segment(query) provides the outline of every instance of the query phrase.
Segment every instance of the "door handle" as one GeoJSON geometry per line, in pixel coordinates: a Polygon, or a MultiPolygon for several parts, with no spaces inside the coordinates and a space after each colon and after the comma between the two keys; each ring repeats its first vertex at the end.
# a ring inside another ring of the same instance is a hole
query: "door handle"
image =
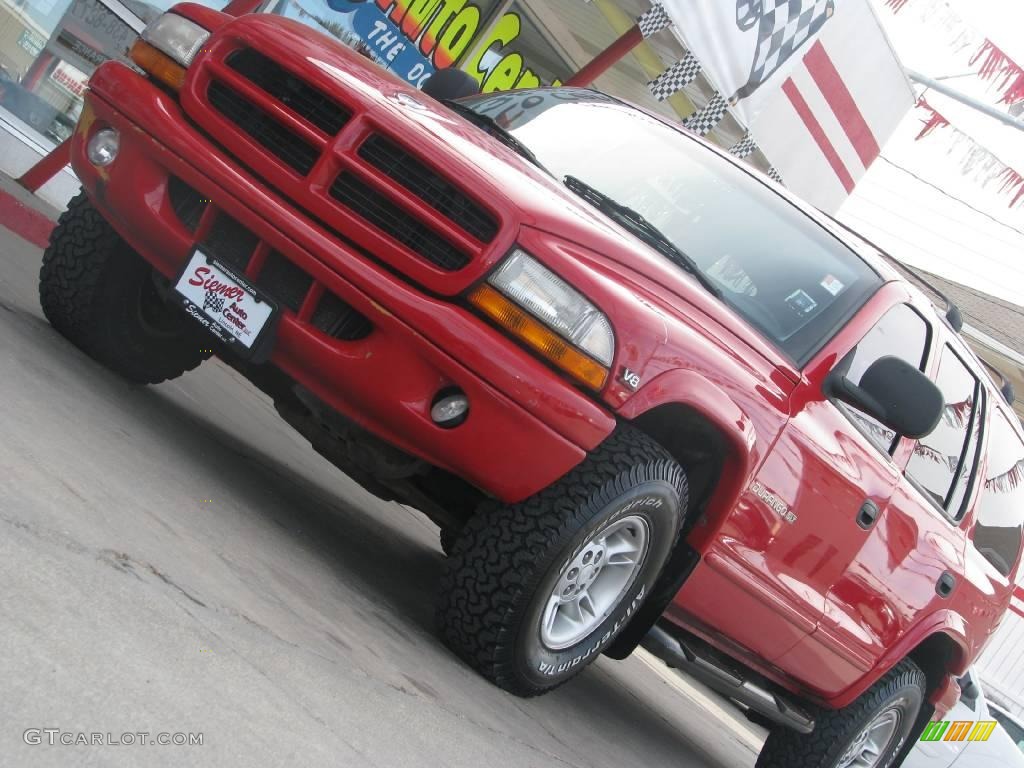
{"type": "Polygon", "coordinates": [[[936,591],[939,596],[943,598],[948,598],[954,591],[957,583],[956,578],[951,572],[947,571],[939,577],[936,587],[936,591]]]}
{"type": "Polygon", "coordinates": [[[880,514],[880,510],[877,504],[871,500],[867,500],[863,504],[859,511],[857,518],[857,522],[860,527],[865,530],[870,530],[877,521],[880,514]]]}

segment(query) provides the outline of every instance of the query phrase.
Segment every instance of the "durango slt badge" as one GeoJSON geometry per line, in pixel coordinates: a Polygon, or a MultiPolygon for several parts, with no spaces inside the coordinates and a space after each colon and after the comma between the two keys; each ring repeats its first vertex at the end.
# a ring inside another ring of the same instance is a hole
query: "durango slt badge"
{"type": "Polygon", "coordinates": [[[798,518],[783,501],[759,481],[754,481],[750,487],[751,492],[758,498],[763,501],[779,515],[784,520],[788,523],[792,524],[796,522],[798,518]]]}

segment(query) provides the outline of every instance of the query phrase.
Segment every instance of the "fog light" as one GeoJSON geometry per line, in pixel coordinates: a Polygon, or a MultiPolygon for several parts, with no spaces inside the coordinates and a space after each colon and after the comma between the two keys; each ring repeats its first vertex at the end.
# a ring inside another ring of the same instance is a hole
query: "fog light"
{"type": "Polygon", "coordinates": [[[469,405],[467,396],[460,391],[449,390],[439,394],[431,408],[431,418],[439,426],[446,428],[452,428],[464,422],[468,414],[469,405]]]}
{"type": "Polygon", "coordinates": [[[116,159],[119,149],[119,132],[112,128],[105,128],[96,132],[88,142],[87,147],[87,156],[94,165],[102,167],[109,165],[116,159]]]}

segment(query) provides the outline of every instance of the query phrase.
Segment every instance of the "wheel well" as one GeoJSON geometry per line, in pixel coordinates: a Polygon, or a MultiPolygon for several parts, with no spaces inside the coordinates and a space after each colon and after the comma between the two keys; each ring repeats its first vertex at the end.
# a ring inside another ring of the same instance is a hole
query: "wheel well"
{"type": "Polygon", "coordinates": [[[692,526],[710,498],[723,469],[728,451],[728,445],[724,436],[717,426],[697,410],[681,404],[667,404],[652,409],[642,414],[633,421],[633,425],[663,446],[686,471],[690,491],[685,528],[692,526]]]}
{"type": "Polygon", "coordinates": [[[628,625],[603,653],[611,658],[624,659],[633,651],[661,616],[699,561],[699,554],[686,542],[686,535],[698,521],[717,487],[728,456],[728,443],[718,427],[696,410],[680,404],[667,404],[647,411],[632,421],[632,425],[660,444],[686,471],[690,493],[682,533],[664,569],[648,597],[628,625]]]}
{"type": "Polygon", "coordinates": [[[945,634],[939,633],[930,636],[912,650],[908,656],[924,672],[927,682],[929,695],[937,689],[943,682],[945,677],[956,663],[962,653],[961,649],[953,639],[945,634]]]}

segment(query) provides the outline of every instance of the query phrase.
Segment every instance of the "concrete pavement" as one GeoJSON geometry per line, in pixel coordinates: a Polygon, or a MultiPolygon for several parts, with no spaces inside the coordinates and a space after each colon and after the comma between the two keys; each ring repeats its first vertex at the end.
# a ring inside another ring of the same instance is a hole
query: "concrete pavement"
{"type": "Polygon", "coordinates": [[[683,681],[643,654],[620,663],[601,658],[577,680],[538,700],[517,700],[482,681],[451,655],[432,633],[432,599],[441,560],[436,528],[417,513],[367,494],[321,458],[277,417],[269,401],[225,365],[213,360],[175,382],[148,388],[132,387],[91,361],[49,327],[41,315],[35,290],[41,250],[0,228],[0,766],[97,765],[338,766],[539,767],[752,768],[760,735],[728,706],[683,681]],[[108,733],[202,732],[203,745],[59,746],[25,744],[22,733],[29,728],[108,733]]]}

